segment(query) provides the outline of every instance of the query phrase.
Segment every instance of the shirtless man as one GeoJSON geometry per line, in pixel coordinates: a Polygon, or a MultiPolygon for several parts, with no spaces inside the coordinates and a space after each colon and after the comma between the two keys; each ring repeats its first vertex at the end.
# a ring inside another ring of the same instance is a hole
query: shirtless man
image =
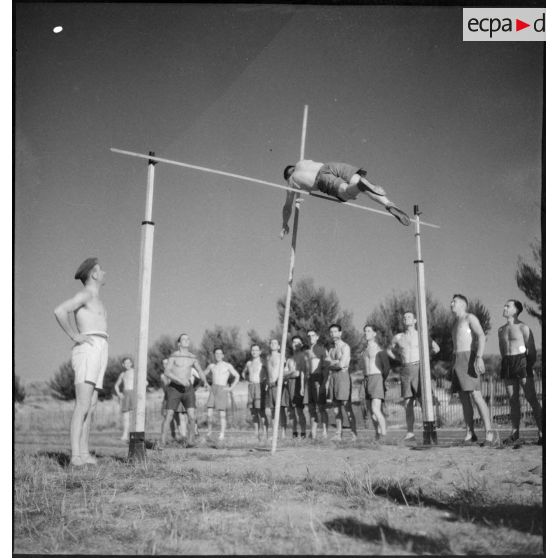
{"type": "Polygon", "coordinates": [[[190,339],[188,334],[184,333],[177,338],[178,349],[170,355],[164,372],[170,382],[166,390],[167,400],[165,422],[162,428],[161,444],[165,446],[167,433],[176,411],[182,402],[188,416],[188,445],[193,445],[196,419],[196,408],[193,369],[197,371],[204,385],[207,385],[205,375],[195,355],[189,351],[190,339]]]}
{"type": "Polygon", "coordinates": [[[97,258],[88,258],[80,265],[75,274],[75,278],[81,281],[84,286],[76,295],[57,306],[54,313],[59,325],[75,344],[72,350],[71,364],[75,374],[76,401],[71,421],[70,437],[71,441],[71,463],[74,467],[89,464],[96,464],[96,460],[89,452],[89,440],[91,421],[98,399],[98,393],[103,387],[103,381],[108,359],[107,313],[99,295],[100,288],[104,283],[105,273],[101,268],[97,258]]]}
{"type": "Polygon", "coordinates": [[[207,436],[210,437],[212,433],[212,425],[213,409],[219,410],[220,420],[220,428],[219,441],[224,440],[226,427],[226,414],[228,393],[231,392],[240,380],[240,376],[233,366],[224,360],[224,353],[222,348],[218,347],[214,349],[215,363],[209,365],[206,369],[207,374],[211,372],[213,381],[210,389],[210,393],[207,404],[208,422],[208,429],[207,436]],[[228,388],[228,381],[231,374],[234,377],[233,384],[228,388]]]}
{"type": "Polygon", "coordinates": [[[304,412],[304,406],[308,401],[308,395],[305,388],[306,380],[308,373],[308,364],[306,355],[303,349],[303,342],[301,336],[295,335],[291,339],[293,355],[286,362],[284,377],[287,381],[287,387],[290,398],[290,417],[292,421],[292,435],[294,439],[298,438],[298,424],[301,430],[300,435],[302,439],[306,439],[306,418],[304,412]]]}
{"type": "MultiPolygon", "coordinates": [[[[420,366],[419,335],[416,326],[417,320],[412,312],[405,312],[403,316],[404,332],[396,334],[387,350],[387,354],[392,358],[400,361],[403,365],[401,372],[401,396],[404,400],[406,415],[407,432],[403,441],[415,441],[414,428],[414,406],[416,399],[421,405],[420,376],[419,372],[420,366]]],[[[441,349],[434,340],[430,340],[430,348],[431,354],[437,354],[441,349]]]]}
{"type": "MultiPolygon", "coordinates": [[[[309,192],[319,191],[330,196],[335,197],[343,202],[356,199],[359,194],[363,192],[374,201],[380,204],[400,222],[407,227],[411,222],[406,213],[397,207],[387,197],[382,187],[370,183],[365,177],[367,173],[365,170],[343,163],[330,162],[325,164],[309,160],[302,160],[294,165],[288,165],[284,170],[284,178],[290,187],[309,192]]],[[[297,193],[288,190],[283,210],[283,224],[281,234],[281,238],[290,231],[288,224],[292,210],[292,205],[297,193]]]]}
{"type": "Polygon", "coordinates": [[[362,355],[364,375],[363,382],[364,402],[375,426],[376,432],[376,441],[384,444],[387,431],[386,422],[385,418],[382,412],[382,403],[385,399],[385,387],[384,382],[388,375],[390,370],[389,359],[386,352],[377,344],[376,339],[377,333],[372,325],[366,324],[363,329],[365,339],[367,343],[362,355]]]}
{"type": "Polygon", "coordinates": [[[134,376],[135,372],[133,366],[133,362],[130,357],[126,357],[121,362],[124,370],[119,376],[114,386],[114,389],[121,403],[121,408],[123,423],[123,433],[121,439],[123,441],[128,441],[130,420],[130,414],[134,407],[134,402],[133,398],[134,394],[134,376]]]}
{"type": "MultiPolygon", "coordinates": [[[[187,414],[183,404],[180,402],[176,412],[175,412],[170,425],[171,437],[178,440],[187,440],[187,414]]],[[[162,401],[161,410],[162,421],[161,428],[161,437],[165,429],[166,420],[167,392],[167,388],[171,380],[165,375],[164,372],[160,376],[160,380],[162,384],[164,396],[162,401]]],[[[168,357],[162,360],[163,370],[168,366],[168,357]]],[[[193,369],[193,374],[197,374],[197,370],[193,369]]],[[[197,418],[196,420],[196,436],[197,434],[197,418]]]]}
{"type": "Polygon", "coordinates": [[[271,416],[275,416],[275,407],[278,403],[280,407],[280,430],[281,438],[284,439],[286,435],[286,423],[287,423],[285,407],[277,402],[277,384],[279,376],[280,362],[280,345],[277,339],[270,339],[270,354],[267,359],[268,383],[268,387],[266,401],[266,413],[268,416],[268,423],[271,424],[271,416]]]}
{"type": "Polygon", "coordinates": [[[466,435],[464,442],[469,443],[478,441],[474,430],[472,401],[475,403],[485,427],[487,444],[494,445],[500,443],[497,430],[492,430],[489,409],[482,395],[480,377],[485,371],[484,361],[482,357],[485,349],[485,335],[478,319],[474,314],[468,313],[468,300],[464,295],[454,294],[450,306],[455,319],[452,328],[452,335],[454,354],[454,360],[452,368],[452,391],[459,393],[466,425],[466,435]]]}
{"type": "Polygon", "coordinates": [[[317,439],[317,433],[319,422],[322,426],[322,437],[327,439],[328,431],[328,416],[326,406],[329,372],[328,368],[325,362],[326,352],[324,347],[318,343],[319,335],[314,329],[310,329],[307,333],[309,340],[310,346],[307,351],[307,355],[309,366],[309,374],[307,387],[308,395],[308,409],[311,420],[311,435],[313,440],[317,439]]]}
{"type": "Polygon", "coordinates": [[[352,407],[351,396],[351,381],[349,372],[349,368],[351,357],[351,350],[348,344],[342,341],[342,329],[340,325],[336,324],[332,324],[329,328],[330,337],[334,344],[332,348],[327,351],[326,360],[329,367],[329,375],[331,397],[334,408],[336,427],[336,434],[333,440],[341,440],[343,423],[342,410],[344,408],[347,414],[351,430],[352,439],[356,440],[357,436],[356,429],[356,421],[352,407]]]}
{"type": "Polygon", "coordinates": [[[500,327],[498,332],[500,352],[502,357],[501,376],[506,384],[506,389],[510,402],[512,429],[510,436],[504,440],[504,444],[515,444],[519,439],[519,432],[521,412],[519,395],[520,385],[523,390],[526,398],[532,409],[539,432],[539,445],[543,444],[542,412],[535,389],[533,367],[536,360],[536,349],[532,333],[527,325],[517,319],[524,306],[517,300],[510,299],[504,305],[503,316],[506,320],[506,324],[500,327]]]}
{"type": "Polygon", "coordinates": [[[252,344],[251,349],[251,355],[252,359],[246,363],[241,374],[244,379],[248,381],[248,395],[247,406],[250,410],[254,427],[256,437],[261,441],[263,432],[264,439],[267,439],[268,431],[268,420],[265,412],[266,404],[266,395],[268,378],[267,367],[261,357],[261,350],[258,344],[252,344]]]}

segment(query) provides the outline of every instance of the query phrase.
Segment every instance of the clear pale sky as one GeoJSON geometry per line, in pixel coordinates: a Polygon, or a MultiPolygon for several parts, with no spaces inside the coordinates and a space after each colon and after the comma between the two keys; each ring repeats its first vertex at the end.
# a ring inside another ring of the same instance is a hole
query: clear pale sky
{"type": "MultiPolygon", "coordinates": [[[[424,220],[440,224],[441,230],[422,229],[427,288],[446,305],[455,291],[481,300],[491,312],[493,328],[488,338],[488,352],[497,352],[496,332],[506,298],[526,299],[514,283],[518,255],[530,258],[530,243],[541,236],[541,179],[544,43],[463,43],[461,8],[445,7],[246,5],[52,4],[15,5],[15,207],[14,260],[15,372],[25,380],[48,379],[69,356],[71,344],[54,319],[53,308],[78,290],[73,274],[84,257],[98,256],[108,273],[103,295],[108,310],[111,355],[135,351],[138,325],[138,284],[140,225],[144,215],[146,162],[110,153],[110,146],[140,152],[279,183],[286,164],[298,160],[303,107],[309,105],[306,157],[319,161],[345,161],[366,168],[371,180],[384,186],[390,198],[409,212],[419,203],[424,220]]],[[[167,333],[189,332],[197,345],[206,327],[238,325],[243,333],[253,327],[264,337],[277,322],[276,300],[286,292],[291,239],[279,240],[283,191],[214,175],[160,164],[156,168],[153,218],[156,224],[151,307],[150,342],[167,333]]],[[[395,291],[414,289],[414,232],[393,219],[307,198],[302,207],[295,278],[313,276],[317,285],[336,290],[343,308],[353,311],[357,328],[378,302],[395,291]]],[[[541,345],[541,329],[526,313],[524,319],[541,345]]]]}

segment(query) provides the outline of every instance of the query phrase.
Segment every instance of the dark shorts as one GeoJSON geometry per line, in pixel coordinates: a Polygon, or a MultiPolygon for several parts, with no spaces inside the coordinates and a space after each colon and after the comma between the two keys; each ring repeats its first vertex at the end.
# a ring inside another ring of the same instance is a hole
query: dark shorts
{"type": "Polygon", "coordinates": [[[455,354],[455,363],[452,372],[452,391],[453,393],[461,391],[467,392],[476,391],[480,391],[481,387],[480,379],[474,369],[475,355],[468,351],[463,351],[455,354]]]}
{"type": "Polygon", "coordinates": [[[330,378],[330,393],[333,403],[343,403],[351,400],[351,379],[348,370],[341,370],[339,371],[331,371],[330,378]]]}
{"type": "Polygon", "coordinates": [[[207,403],[207,408],[213,408],[220,411],[226,411],[227,407],[228,399],[228,391],[226,391],[226,386],[217,385],[213,384],[210,389],[210,392],[207,403]]]}
{"type": "Polygon", "coordinates": [[[192,385],[186,387],[172,382],[166,387],[166,409],[175,411],[179,410],[180,403],[187,409],[196,407],[195,396],[195,391],[192,385]]]}
{"type": "Polygon", "coordinates": [[[265,387],[267,386],[263,383],[256,383],[250,382],[248,385],[248,392],[247,407],[250,408],[260,409],[264,409],[266,404],[266,392],[265,387]]]}
{"type": "Polygon", "coordinates": [[[304,394],[301,396],[301,380],[300,376],[298,377],[287,380],[289,394],[290,396],[290,407],[303,408],[308,402],[308,390],[304,390],[304,394]]]}
{"type": "Polygon", "coordinates": [[[381,374],[370,374],[372,375],[365,376],[361,385],[361,399],[369,400],[374,399],[378,399],[385,400],[385,391],[384,382],[383,378],[381,374]]]}
{"type": "Polygon", "coordinates": [[[509,382],[522,379],[534,377],[532,366],[527,363],[527,358],[526,354],[520,354],[516,355],[507,355],[502,358],[501,369],[501,378],[509,382]]]}
{"type": "Polygon", "coordinates": [[[308,405],[313,408],[317,406],[322,406],[326,404],[327,396],[325,388],[325,383],[322,378],[321,374],[313,376],[310,376],[307,386],[308,398],[308,405]]]}
{"type": "Polygon", "coordinates": [[[401,397],[405,399],[415,397],[420,397],[420,382],[419,375],[420,365],[419,361],[414,363],[408,363],[403,365],[400,375],[401,383],[401,397]]]}
{"type": "Polygon", "coordinates": [[[124,390],[123,394],[123,398],[121,401],[121,412],[128,412],[132,410],[133,410],[134,406],[134,397],[133,399],[134,391],[132,390],[124,390]]]}
{"type": "Polygon", "coordinates": [[[337,198],[341,201],[347,201],[347,198],[341,197],[341,186],[348,183],[355,174],[366,175],[366,171],[344,163],[331,162],[323,165],[317,173],[314,185],[318,190],[326,194],[337,198]]]}

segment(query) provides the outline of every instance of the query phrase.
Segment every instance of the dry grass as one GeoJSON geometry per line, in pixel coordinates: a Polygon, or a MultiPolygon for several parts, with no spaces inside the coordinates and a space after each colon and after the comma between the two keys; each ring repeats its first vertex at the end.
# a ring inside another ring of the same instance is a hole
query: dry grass
{"type": "Polygon", "coordinates": [[[101,457],[99,466],[76,470],[67,466],[67,454],[17,451],[15,457],[14,528],[15,552],[95,554],[435,554],[542,554],[542,509],[538,493],[530,497],[489,491],[476,471],[466,470],[450,491],[440,490],[422,479],[405,475],[376,473],[370,464],[325,468],[322,459],[311,462],[312,448],[305,449],[302,461],[294,448],[285,448],[278,462],[262,451],[255,455],[230,446],[221,451],[199,448],[188,454],[185,449],[150,453],[146,464],[130,464],[120,457],[101,457]]]}

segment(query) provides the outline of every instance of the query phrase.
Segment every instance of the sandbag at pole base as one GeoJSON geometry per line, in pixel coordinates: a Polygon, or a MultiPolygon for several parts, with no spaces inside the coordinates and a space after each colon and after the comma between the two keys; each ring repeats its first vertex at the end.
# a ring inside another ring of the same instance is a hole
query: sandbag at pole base
{"type": "Polygon", "coordinates": [[[130,435],[129,451],[128,458],[129,461],[139,461],[144,462],[146,461],[145,442],[145,432],[131,432],[130,435]]]}
{"type": "Polygon", "coordinates": [[[431,444],[438,445],[437,434],[436,429],[434,421],[429,421],[427,422],[423,422],[423,444],[426,445],[433,445],[431,444]]]}

